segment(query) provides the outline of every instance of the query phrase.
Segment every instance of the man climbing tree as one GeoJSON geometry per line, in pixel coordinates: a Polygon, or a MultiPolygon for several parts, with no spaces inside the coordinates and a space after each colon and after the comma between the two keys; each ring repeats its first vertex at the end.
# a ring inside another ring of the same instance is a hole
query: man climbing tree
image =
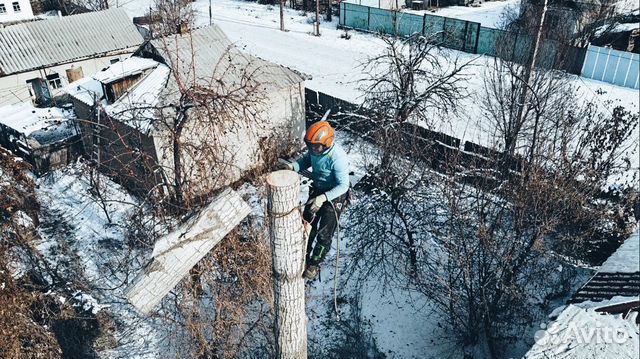
{"type": "Polygon", "coordinates": [[[309,199],[304,209],[303,219],[312,226],[309,236],[306,253],[306,269],[303,275],[309,280],[313,280],[317,277],[321,264],[331,247],[332,238],[337,227],[340,215],[344,210],[349,197],[349,163],[345,151],[334,141],[335,132],[327,121],[319,121],[309,127],[304,138],[308,151],[297,161],[284,164],[284,168],[298,172],[302,169],[312,168],[312,176],[313,184],[309,192],[309,199]]]}

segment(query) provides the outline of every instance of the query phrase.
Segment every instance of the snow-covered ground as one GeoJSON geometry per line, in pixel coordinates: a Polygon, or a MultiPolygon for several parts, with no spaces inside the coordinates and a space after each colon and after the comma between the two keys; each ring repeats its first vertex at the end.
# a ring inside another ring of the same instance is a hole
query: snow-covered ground
{"type": "Polygon", "coordinates": [[[484,1],[481,5],[472,7],[458,6],[452,6],[440,8],[433,12],[429,10],[420,11],[412,10],[406,10],[404,11],[420,14],[426,13],[480,23],[482,26],[492,28],[500,28],[503,22],[502,13],[509,8],[518,14],[520,6],[520,0],[499,0],[497,1],[484,1]]]}
{"type": "MultiPolygon", "coordinates": [[[[307,87],[353,102],[360,102],[361,96],[357,83],[363,75],[359,65],[382,49],[382,42],[371,34],[351,32],[351,40],[341,39],[342,30],[336,29],[337,21],[322,24],[322,37],[311,36],[312,26],[299,12],[288,9],[285,13],[286,32],[279,31],[277,7],[259,5],[253,2],[230,0],[212,1],[213,19],[239,47],[260,57],[289,67],[312,76],[307,82],[307,87]]],[[[117,225],[108,225],[98,205],[87,193],[87,186],[74,172],[58,174],[40,183],[39,195],[45,203],[49,203],[50,218],[71,218],[74,224],[65,235],[84,269],[82,274],[93,286],[115,288],[108,292],[95,287],[94,296],[101,305],[111,304],[110,309],[124,322],[116,337],[126,344],[109,353],[103,353],[107,357],[157,357],[161,351],[162,336],[148,334],[158,332],[152,321],[137,314],[124,301],[120,285],[125,280],[118,264],[118,259],[111,256],[109,246],[122,246],[128,203],[135,202],[120,191],[112,194],[124,204],[111,203],[117,225]],[[113,268],[117,269],[114,275],[106,278],[113,268]]],[[[458,352],[447,339],[439,318],[409,290],[400,288],[392,294],[376,289],[376,278],[371,278],[371,283],[365,283],[364,288],[374,288],[363,294],[361,300],[361,318],[366,322],[379,350],[390,358],[455,357],[458,352]]],[[[310,319],[309,342],[323,345],[333,336],[342,322],[333,314],[333,265],[336,253],[334,248],[329,255],[322,273],[323,281],[314,283],[308,291],[309,315],[310,319]]],[[[463,139],[486,144],[490,142],[488,135],[482,130],[476,96],[482,88],[481,72],[489,58],[480,57],[466,72],[468,78],[466,85],[470,95],[463,102],[464,114],[444,120],[439,130],[463,139]]],[[[637,91],[573,76],[572,80],[582,97],[602,103],[612,101],[636,112],[640,106],[637,91]]],[[[131,16],[145,15],[152,4],[150,0],[119,1],[131,16]]],[[[208,25],[209,1],[199,0],[193,3],[199,14],[198,25],[208,25]]],[[[347,146],[356,172],[359,176],[364,172],[358,146],[347,146]]],[[[44,233],[41,249],[49,253],[58,240],[54,233],[44,233]]],[[[345,263],[349,255],[349,240],[355,240],[345,233],[342,244],[341,263],[345,263]]],[[[474,55],[449,50],[446,55],[472,61],[474,55]]],[[[339,286],[338,297],[353,295],[353,287],[339,286]]],[[[475,16],[495,17],[495,13],[482,15],[481,8],[464,8],[456,11],[478,12],[475,16]]],[[[509,1],[483,5],[507,5],[509,1]]],[[[343,303],[338,307],[343,310],[347,305],[343,303]]],[[[303,189],[301,199],[307,198],[303,189]]],[[[263,207],[257,207],[258,215],[263,207]]]]}
{"type": "MultiPolygon", "coordinates": [[[[219,0],[212,3],[213,21],[224,30],[228,37],[241,48],[262,58],[292,68],[313,77],[305,83],[308,88],[355,103],[362,102],[362,93],[358,88],[358,82],[364,75],[360,65],[383,49],[382,41],[371,34],[351,32],[351,40],[342,39],[343,30],[337,30],[337,16],[332,23],[322,22],[321,37],[311,36],[312,26],[307,20],[312,15],[302,16],[300,12],[287,8],[285,12],[285,26],[288,32],[280,32],[279,27],[279,13],[277,7],[260,5],[254,2],[231,0],[219,0]]],[[[484,145],[492,145],[491,136],[482,129],[482,114],[478,103],[483,87],[482,73],[492,58],[447,49],[443,55],[449,58],[458,58],[462,61],[475,61],[463,74],[466,78],[466,89],[469,94],[460,104],[464,110],[457,115],[442,119],[436,130],[452,135],[464,141],[468,140],[484,145]]],[[[640,98],[636,90],[571,75],[569,80],[576,89],[579,98],[599,104],[609,112],[614,105],[622,105],[634,113],[640,110],[640,98]]],[[[123,5],[131,16],[143,14],[148,11],[151,0],[133,0],[123,5]]],[[[209,2],[205,0],[199,0],[192,4],[198,12],[197,26],[208,25],[209,2]]],[[[640,129],[636,128],[633,136],[635,143],[630,145],[636,152],[631,157],[633,168],[638,169],[640,165],[639,147],[640,129]]],[[[482,4],[489,6],[509,3],[508,1],[482,4]]],[[[462,8],[458,10],[473,12],[480,8],[462,8]]]]}
{"type": "MultiPolygon", "coordinates": [[[[113,335],[118,345],[100,356],[116,359],[150,359],[159,357],[162,339],[153,318],[140,315],[127,302],[123,293],[130,275],[133,279],[130,264],[137,255],[128,251],[125,242],[125,234],[129,226],[128,218],[137,201],[120,186],[103,176],[99,176],[104,193],[105,203],[111,223],[103,211],[102,202],[91,193],[87,166],[77,164],[54,172],[38,180],[37,197],[42,206],[39,230],[42,240],[38,245],[38,249],[48,261],[73,283],[68,285],[84,287],[83,291],[73,290],[73,296],[86,310],[95,313],[107,307],[119,329],[105,335],[113,335]]],[[[61,303],[70,299],[60,296],[61,303]]],[[[136,263],[136,269],[141,267],[143,263],[136,263]]]]}

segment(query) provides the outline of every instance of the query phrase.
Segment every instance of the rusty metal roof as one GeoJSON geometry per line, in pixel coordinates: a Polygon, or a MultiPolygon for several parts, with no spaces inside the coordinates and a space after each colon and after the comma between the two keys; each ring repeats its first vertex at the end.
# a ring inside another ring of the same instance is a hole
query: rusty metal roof
{"type": "Polygon", "coordinates": [[[0,76],[8,75],[93,57],[107,53],[139,46],[144,42],[143,38],[124,10],[117,8],[96,12],[92,12],[59,18],[17,24],[0,29],[0,76]]]}

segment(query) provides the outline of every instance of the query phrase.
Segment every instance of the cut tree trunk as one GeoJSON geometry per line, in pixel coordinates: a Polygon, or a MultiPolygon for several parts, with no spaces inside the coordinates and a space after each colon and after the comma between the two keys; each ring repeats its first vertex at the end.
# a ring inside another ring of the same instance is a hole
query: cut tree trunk
{"type": "Polygon", "coordinates": [[[270,173],[267,177],[269,224],[273,266],[274,286],[275,318],[276,359],[307,359],[307,320],[305,310],[305,290],[302,275],[305,263],[305,245],[301,215],[297,208],[298,203],[300,182],[298,174],[292,171],[278,171],[270,173]]]}
{"type": "Polygon", "coordinates": [[[156,241],[152,254],[152,259],[137,276],[130,287],[126,289],[125,293],[130,302],[141,312],[145,314],[150,314],[154,308],[189,272],[195,265],[251,212],[251,208],[236,192],[228,188],[221,193],[207,206],[176,229],[156,241]]]}

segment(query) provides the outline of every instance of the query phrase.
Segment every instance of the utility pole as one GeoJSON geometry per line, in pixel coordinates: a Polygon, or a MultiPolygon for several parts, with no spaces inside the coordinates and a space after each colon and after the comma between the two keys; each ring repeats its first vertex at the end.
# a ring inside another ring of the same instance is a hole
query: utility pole
{"type": "Polygon", "coordinates": [[[212,5],[211,0],[209,0],[209,25],[212,25],[212,5]]]}
{"type": "Polygon", "coordinates": [[[305,287],[302,275],[305,265],[305,259],[306,247],[301,216],[298,207],[300,180],[298,174],[292,171],[282,170],[270,173],[266,178],[268,198],[267,207],[270,240],[272,252],[275,315],[274,332],[276,340],[276,359],[307,359],[307,320],[305,310],[305,287]]]}
{"type": "MultiPolygon", "coordinates": [[[[543,31],[543,27],[546,14],[548,7],[548,0],[544,0],[542,11],[538,22],[537,23],[537,33],[535,39],[531,57],[528,61],[528,65],[524,74],[524,87],[519,98],[520,104],[517,116],[519,122],[521,123],[528,110],[529,92],[531,85],[531,77],[536,65],[537,56],[539,49],[543,31]]],[[[536,140],[539,124],[538,116],[536,116],[534,122],[533,138],[529,155],[529,166],[532,166],[533,157],[535,150],[536,140]]]]}
{"type": "Polygon", "coordinates": [[[279,0],[280,8],[279,6],[280,14],[280,29],[281,31],[285,31],[284,22],[284,4],[285,0],[279,0]]]}
{"type": "Polygon", "coordinates": [[[315,20],[315,24],[314,35],[316,36],[320,36],[319,24],[320,20],[320,0],[316,0],[316,7],[315,20]]]}

